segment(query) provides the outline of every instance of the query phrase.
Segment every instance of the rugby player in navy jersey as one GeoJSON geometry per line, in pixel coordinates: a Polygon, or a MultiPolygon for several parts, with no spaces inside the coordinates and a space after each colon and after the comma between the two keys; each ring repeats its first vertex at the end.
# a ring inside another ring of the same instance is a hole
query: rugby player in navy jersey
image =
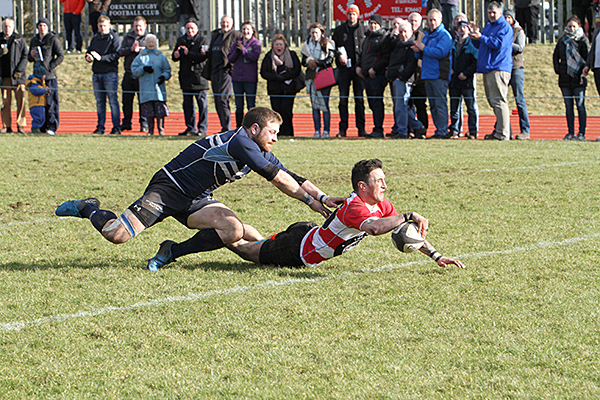
{"type": "Polygon", "coordinates": [[[334,207],[343,202],[343,198],[327,196],[308,180],[288,170],[271,152],[271,147],[277,140],[277,136],[282,120],[278,113],[267,108],[255,107],[244,116],[241,128],[201,139],[190,145],[155,174],[141,197],[118,217],[113,212],[100,209],[100,200],[93,198],[66,201],[56,209],[56,215],[89,218],[93,226],[108,240],[116,244],[125,243],[148,228],[168,217],[173,217],[188,228],[199,230],[194,236],[184,242],[178,243],[168,240],[161,243],[158,253],[148,261],[148,268],[153,271],[186,254],[215,250],[243,239],[250,241],[262,239],[257,231],[249,226],[247,230],[232,210],[212,197],[213,191],[223,185],[242,178],[250,172],[255,171],[284,193],[307,204],[312,210],[326,217],[332,212],[326,207],[334,207]]]}
{"type": "MultiPolygon", "coordinates": [[[[340,207],[330,215],[321,227],[311,222],[300,222],[293,224],[284,231],[264,240],[249,241],[244,239],[226,246],[246,260],[261,264],[268,264],[291,267],[314,266],[326,260],[340,255],[356,246],[368,235],[381,235],[389,232],[406,221],[411,220],[416,223],[420,234],[425,238],[428,227],[428,220],[415,212],[409,212],[399,215],[393,206],[384,196],[386,185],[381,161],[377,159],[359,161],[352,169],[352,178],[353,191],[340,207]]],[[[439,266],[443,267],[452,264],[465,269],[465,265],[460,261],[443,256],[426,240],[420,251],[434,260],[439,266]]],[[[255,229],[247,226],[247,230],[255,229]]]]}

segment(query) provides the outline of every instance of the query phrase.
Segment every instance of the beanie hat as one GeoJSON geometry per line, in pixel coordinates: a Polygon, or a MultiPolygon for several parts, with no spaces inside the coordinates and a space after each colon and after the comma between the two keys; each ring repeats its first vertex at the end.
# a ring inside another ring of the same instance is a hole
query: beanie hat
{"type": "Polygon", "coordinates": [[[198,28],[199,26],[199,24],[197,20],[193,18],[191,18],[186,21],[185,25],[187,25],[187,23],[194,23],[198,28]]]}
{"type": "Polygon", "coordinates": [[[369,22],[372,21],[376,22],[381,26],[383,23],[381,15],[377,14],[375,14],[370,17],[369,22]]]}
{"type": "Polygon", "coordinates": [[[346,14],[347,16],[351,11],[357,13],[355,14],[360,15],[360,11],[358,6],[354,4],[353,4],[349,6],[346,12],[346,14]]]}
{"type": "Polygon", "coordinates": [[[42,23],[46,24],[49,29],[51,25],[48,19],[43,17],[39,19],[36,25],[37,28],[41,22],[42,23]]]}
{"type": "Polygon", "coordinates": [[[33,74],[36,78],[40,78],[41,79],[47,72],[46,68],[44,67],[42,63],[36,62],[33,67],[33,74]]]}
{"type": "Polygon", "coordinates": [[[504,16],[512,16],[510,17],[514,20],[512,21],[516,21],[516,18],[514,10],[509,9],[505,9],[503,13],[504,16]]]}

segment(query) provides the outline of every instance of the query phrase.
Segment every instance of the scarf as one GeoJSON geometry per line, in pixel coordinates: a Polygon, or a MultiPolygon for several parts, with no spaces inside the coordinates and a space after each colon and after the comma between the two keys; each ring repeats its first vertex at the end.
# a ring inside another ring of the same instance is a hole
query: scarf
{"type": "Polygon", "coordinates": [[[285,65],[286,69],[291,69],[294,67],[290,52],[287,46],[281,56],[278,56],[273,50],[271,53],[272,62],[272,66],[274,71],[277,71],[277,68],[282,65],[285,65]]]}
{"type": "Polygon", "coordinates": [[[565,27],[565,35],[563,36],[563,40],[566,45],[567,67],[567,74],[572,77],[576,77],[583,66],[585,66],[585,61],[581,56],[578,49],[578,41],[583,37],[584,33],[582,28],[579,28],[573,32],[569,32],[565,27]]]}
{"type": "MultiPolygon", "coordinates": [[[[306,80],[306,89],[310,97],[312,109],[317,109],[324,112],[329,111],[321,90],[317,90],[312,79],[306,80]]],[[[327,52],[329,49],[329,43],[324,55],[323,53],[320,42],[316,42],[310,37],[309,40],[303,44],[301,51],[302,54],[317,60],[324,60],[327,56],[327,52]]]]}

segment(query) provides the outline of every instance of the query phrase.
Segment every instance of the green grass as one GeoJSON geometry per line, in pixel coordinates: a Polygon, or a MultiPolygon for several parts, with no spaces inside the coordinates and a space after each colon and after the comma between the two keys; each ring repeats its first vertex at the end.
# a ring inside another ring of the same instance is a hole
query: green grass
{"type": "MultiPolygon", "coordinates": [[[[553,45],[545,45],[539,44],[535,46],[528,46],[525,50],[525,95],[527,99],[528,110],[531,115],[564,115],[564,106],[561,93],[558,84],[558,78],[553,69],[552,61],[553,45]]],[[[65,56],[65,60],[58,68],[61,110],[75,111],[80,110],[95,111],[95,101],[92,89],[92,78],[91,65],[86,62],[83,55],[71,54],[65,56]]],[[[178,77],[179,65],[171,61],[171,52],[166,46],[161,49],[172,64],[173,78],[167,83],[168,99],[168,106],[172,112],[182,111],[182,100],[178,77]]],[[[477,89],[479,109],[481,114],[494,114],[487,103],[482,83],[481,75],[478,75],[477,89]]],[[[307,113],[311,112],[310,101],[304,90],[296,96],[294,111],[307,113]]],[[[259,77],[257,105],[270,107],[270,101],[266,94],[266,81],[259,77]]],[[[600,115],[600,102],[590,98],[586,105],[589,115],[600,115]]],[[[337,98],[339,94],[337,87],[333,87],[331,94],[331,106],[332,112],[337,113],[337,98]]],[[[386,100],[386,112],[392,113],[391,95],[388,87],[385,92],[386,100]]],[[[587,91],[587,96],[597,96],[593,81],[593,75],[590,75],[590,84],[587,91]]],[[[209,111],[214,112],[213,98],[209,95],[209,111]]],[[[351,96],[349,109],[353,112],[354,108],[353,98],[351,96]]],[[[120,78],[123,73],[123,63],[121,59],[120,64],[120,78]]],[[[269,50],[263,48],[263,56],[269,50]]],[[[516,107],[511,99],[510,107],[516,107]]],[[[300,49],[295,49],[298,54],[300,49]]],[[[33,66],[29,65],[30,71],[33,66]]]]}
{"type": "MultiPolygon", "coordinates": [[[[594,399],[600,395],[600,318],[599,196],[600,156],[596,143],[549,141],[510,142],[458,141],[410,141],[406,142],[283,140],[274,147],[275,154],[292,170],[306,176],[331,195],[348,195],[350,168],[358,159],[379,156],[384,162],[388,185],[387,196],[400,212],[414,210],[430,219],[429,239],[441,253],[464,261],[468,269],[442,269],[421,254],[402,254],[394,249],[388,235],[367,238],[355,249],[316,268],[292,269],[255,266],[224,250],[184,257],[167,268],[152,274],[143,268],[163,239],[183,240],[193,233],[170,219],[148,230],[127,244],[115,246],[102,239],[88,221],[53,216],[55,207],[66,199],[97,195],[105,207],[119,213],[139,196],[153,173],[191,141],[173,138],[62,136],[51,137],[0,136],[3,153],[0,199],[0,398],[130,398],[134,399],[261,398],[410,398],[414,399],[563,398],[594,399]],[[10,323],[24,324],[10,331],[10,323]]],[[[299,220],[322,220],[301,203],[288,198],[254,173],[242,180],[217,190],[217,197],[264,234],[272,234],[299,220]]]]}

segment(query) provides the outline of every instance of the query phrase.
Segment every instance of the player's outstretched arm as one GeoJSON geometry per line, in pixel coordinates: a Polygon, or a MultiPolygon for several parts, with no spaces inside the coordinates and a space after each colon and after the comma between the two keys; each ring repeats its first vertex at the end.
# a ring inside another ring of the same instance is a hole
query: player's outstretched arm
{"type": "Polygon", "coordinates": [[[424,254],[431,258],[441,267],[445,267],[451,264],[455,265],[460,268],[466,268],[464,264],[461,261],[442,256],[439,252],[437,252],[433,246],[426,240],[425,240],[424,244],[419,250],[424,254]]]}
{"type": "Polygon", "coordinates": [[[426,228],[428,225],[428,220],[413,212],[409,212],[403,214],[376,219],[368,219],[362,224],[361,229],[371,235],[375,236],[384,234],[390,232],[398,226],[407,221],[412,220],[416,223],[415,216],[426,228]]]}
{"type": "Polygon", "coordinates": [[[320,201],[316,200],[304,189],[297,182],[292,176],[283,170],[279,170],[271,183],[284,193],[289,196],[305,203],[314,211],[319,213],[325,217],[331,214],[331,210],[327,209],[320,201]]]}
{"type": "Polygon", "coordinates": [[[305,191],[324,205],[331,208],[335,208],[344,202],[346,198],[338,197],[331,197],[322,192],[318,187],[308,180],[306,180],[301,186],[305,191]]]}

